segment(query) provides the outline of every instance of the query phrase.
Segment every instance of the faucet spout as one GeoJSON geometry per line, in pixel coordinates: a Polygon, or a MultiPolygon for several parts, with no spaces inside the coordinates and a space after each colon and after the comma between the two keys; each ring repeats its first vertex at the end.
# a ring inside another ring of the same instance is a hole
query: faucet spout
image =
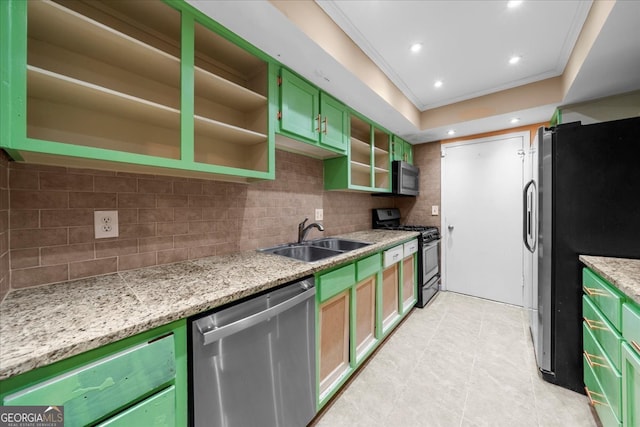
{"type": "Polygon", "coordinates": [[[298,226],[298,242],[299,244],[303,243],[306,236],[310,230],[312,228],[316,228],[320,231],[324,231],[324,228],[322,224],[315,222],[317,223],[312,223],[305,227],[306,221],[307,223],[308,218],[305,218],[298,226]]]}

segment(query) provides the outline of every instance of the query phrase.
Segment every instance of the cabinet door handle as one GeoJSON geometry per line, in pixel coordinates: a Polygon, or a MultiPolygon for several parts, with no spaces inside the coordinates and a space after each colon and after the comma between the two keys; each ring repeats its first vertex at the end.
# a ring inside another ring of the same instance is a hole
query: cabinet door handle
{"type": "Polygon", "coordinates": [[[599,393],[597,393],[588,389],[588,387],[585,387],[585,390],[588,397],[592,406],[594,406],[597,404],[608,406],[607,403],[597,400],[592,397],[592,395],[598,396],[600,398],[605,398],[605,396],[599,393]]]}
{"type": "Polygon", "coordinates": [[[326,136],[328,132],[328,118],[326,115],[323,121],[324,123],[325,128],[324,126],[324,131],[325,132],[323,132],[326,136]]]}
{"type": "Polygon", "coordinates": [[[321,116],[319,113],[316,118],[317,122],[317,126],[315,130],[316,132],[321,133],[321,116]]]}
{"type": "Polygon", "coordinates": [[[632,347],[639,353],[640,353],[640,343],[639,345],[636,341],[632,340],[631,343],[632,347]]]}
{"type": "Polygon", "coordinates": [[[585,351],[583,352],[588,362],[591,367],[597,366],[606,368],[610,368],[609,367],[608,365],[592,361],[591,358],[598,359],[604,359],[603,357],[589,354],[589,353],[585,351]]]}
{"type": "Polygon", "coordinates": [[[588,328],[592,330],[596,329],[603,330],[607,330],[609,329],[605,326],[600,326],[605,324],[604,323],[600,321],[596,320],[591,320],[585,317],[583,317],[584,322],[587,324],[588,328]]]}
{"type": "Polygon", "coordinates": [[[610,295],[604,291],[600,289],[594,288],[590,288],[586,286],[583,286],[583,289],[586,294],[590,296],[598,296],[607,297],[610,295]]]}

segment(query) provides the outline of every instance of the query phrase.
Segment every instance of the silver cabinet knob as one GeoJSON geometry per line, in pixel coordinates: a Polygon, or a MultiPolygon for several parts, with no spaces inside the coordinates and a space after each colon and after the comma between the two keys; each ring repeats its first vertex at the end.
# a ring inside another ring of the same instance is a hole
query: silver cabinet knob
{"type": "Polygon", "coordinates": [[[451,231],[455,228],[454,227],[453,225],[449,225],[448,228],[449,231],[451,231]]]}

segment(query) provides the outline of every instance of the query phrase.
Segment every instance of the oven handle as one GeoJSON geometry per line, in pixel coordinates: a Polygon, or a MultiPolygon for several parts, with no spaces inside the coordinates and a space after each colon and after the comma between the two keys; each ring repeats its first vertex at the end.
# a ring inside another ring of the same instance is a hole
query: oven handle
{"type": "Polygon", "coordinates": [[[439,243],[441,239],[437,239],[435,240],[431,240],[433,241],[423,243],[423,248],[429,248],[433,246],[435,246],[439,243]]]}

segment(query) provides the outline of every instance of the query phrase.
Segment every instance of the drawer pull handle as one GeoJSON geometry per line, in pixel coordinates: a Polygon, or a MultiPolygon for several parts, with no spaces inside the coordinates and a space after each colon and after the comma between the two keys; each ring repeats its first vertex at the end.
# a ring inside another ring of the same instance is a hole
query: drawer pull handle
{"type": "Polygon", "coordinates": [[[608,406],[608,404],[604,402],[597,400],[592,397],[592,395],[598,396],[600,398],[605,398],[605,396],[599,393],[597,393],[588,389],[588,387],[585,387],[585,390],[588,397],[592,406],[594,406],[597,404],[608,406]]]}
{"type": "Polygon", "coordinates": [[[640,353],[640,343],[639,345],[636,341],[632,340],[631,343],[632,347],[639,353],[640,353]]]}
{"type": "Polygon", "coordinates": [[[588,352],[584,351],[584,354],[587,359],[588,362],[591,367],[598,366],[606,368],[610,367],[606,364],[601,363],[592,361],[592,358],[604,360],[604,357],[589,354],[588,352]]]}
{"type": "Polygon", "coordinates": [[[589,329],[594,330],[594,329],[603,330],[607,330],[609,329],[605,326],[600,326],[605,324],[604,323],[600,321],[596,320],[591,320],[585,317],[583,317],[583,319],[587,325],[589,329]]]}
{"type": "Polygon", "coordinates": [[[609,295],[606,291],[596,288],[590,288],[586,286],[583,286],[583,288],[584,292],[590,296],[597,296],[608,297],[609,295]]]}

